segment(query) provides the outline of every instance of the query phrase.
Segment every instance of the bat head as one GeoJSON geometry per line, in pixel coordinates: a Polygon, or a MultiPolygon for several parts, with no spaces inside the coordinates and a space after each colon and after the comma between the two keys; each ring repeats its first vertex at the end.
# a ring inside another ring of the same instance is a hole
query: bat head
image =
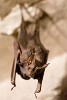
{"type": "Polygon", "coordinates": [[[29,48],[25,50],[21,53],[19,58],[20,60],[18,64],[20,68],[19,67],[21,75],[24,79],[28,79],[32,77],[32,78],[36,78],[36,76],[44,70],[47,66],[47,64],[44,68],[43,64],[44,66],[44,56],[43,52],[39,46],[35,48],[29,48]]]}
{"type": "Polygon", "coordinates": [[[30,78],[33,70],[35,67],[34,53],[34,49],[26,49],[28,50],[24,50],[22,54],[20,56],[20,65],[21,63],[20,68],[21,73],[23,76],[24,77],[28,76],[30,78]]]}

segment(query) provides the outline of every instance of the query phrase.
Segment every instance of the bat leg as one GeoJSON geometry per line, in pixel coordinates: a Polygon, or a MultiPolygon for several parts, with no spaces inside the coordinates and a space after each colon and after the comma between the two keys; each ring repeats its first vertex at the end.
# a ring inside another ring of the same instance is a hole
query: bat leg
{"type": "Polygon", "coordinates": [[[41,91],[42,83],[43,78],[45,69],[48,65],[49,64],[45,64],[44,67],[45,68],[40,70],[42,70],[41,74],[39,74],[37,86],[35,93],[39,93],[41,91]]]}
{"type": "Polygon", "coordinates": [[[42,83],[44,73],[44,69],[42,74],[41,72],[39,79],[38,77],[38,81],[37,86],[35,93],[39,93],[41,91],[42,83]]]}
{"type": "Polygon", "coordinates": [[[39,82],[38,81],[37,86],[35,93],[39,93],[41,90],[41,85],[43,85],[39,82]]]}

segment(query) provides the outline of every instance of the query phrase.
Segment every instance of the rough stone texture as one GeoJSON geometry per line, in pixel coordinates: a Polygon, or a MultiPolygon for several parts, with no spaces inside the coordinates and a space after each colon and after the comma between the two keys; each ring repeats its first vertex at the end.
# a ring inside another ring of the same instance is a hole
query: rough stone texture
{"type": "Polygon", "coordinates": [[[0,0],[0,16],[3,17],[7,15],[16,4],[22,4],[27,2],[28,3],[32,3],[38,1],[36,0],[0,0]],[[5,9],[5,10],[4,11],[4,9],[5,9]]]}

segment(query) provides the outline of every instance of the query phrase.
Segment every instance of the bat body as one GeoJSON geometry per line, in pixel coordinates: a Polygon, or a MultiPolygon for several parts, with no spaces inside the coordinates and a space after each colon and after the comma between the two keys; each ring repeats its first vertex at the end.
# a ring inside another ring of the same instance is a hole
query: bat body
{"type": "Polygon", "coordinates": [[[18,36],[17,40],[14,41],[14,57],[12,69],[11,74],[11,83],[15,86],[16,86],[15,82],[16,74],[17,72],[23,79],[27,80],[31,78],[39,80],[38,81],[37,87],[35,93],[39,93],[41,90],[42,82],[45,69],[48,65],[49,64],[46,64],[48,56],[48,53],[49,51],[45,49],[41,43],[39,35],[39,28],[37,24],[36,23],[36,28],[34,32],[33,37],[32,35],[28,35],[25,27],[25,23],[23,24],[21,24],[21,31],[18,36]]]}

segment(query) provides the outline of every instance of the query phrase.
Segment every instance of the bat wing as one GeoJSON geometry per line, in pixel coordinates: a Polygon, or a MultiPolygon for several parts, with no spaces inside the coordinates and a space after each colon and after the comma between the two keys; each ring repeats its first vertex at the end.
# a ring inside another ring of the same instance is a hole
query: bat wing
{"type": "Polygon", "coordinates": [[[14,58],[13,63],[11,73],[11,83],[15,86],[16,73],[16,62],[14,58]]]}
{"type": "Polygon", "coordinates": [[[16,76],[16,72],[17,62],[20,51],[19,50],[17,41],[15,41],[14,44],[14,58],[12,67],[11,74],[11,82],[14,86],[15,87],[16,86],[15,82],[16,76]]]}

